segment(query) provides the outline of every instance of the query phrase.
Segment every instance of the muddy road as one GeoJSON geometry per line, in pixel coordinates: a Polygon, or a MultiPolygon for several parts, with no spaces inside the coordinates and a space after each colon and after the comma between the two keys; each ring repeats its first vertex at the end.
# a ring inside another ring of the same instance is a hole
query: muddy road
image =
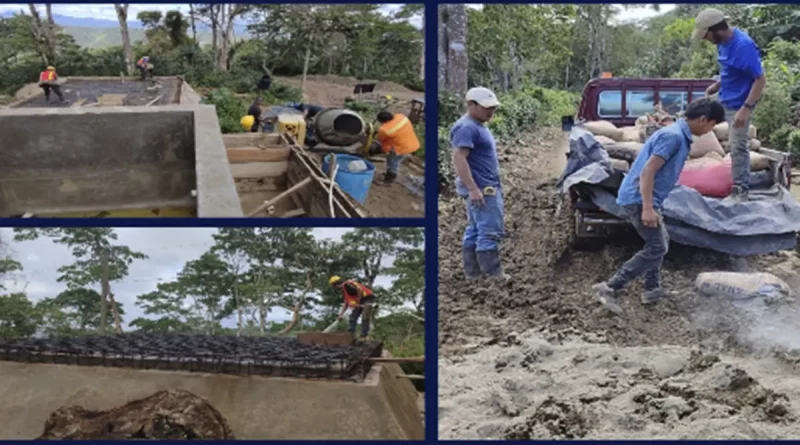
{"type": "Polygon", "coordinates": [[[505,190],[507,236],[501,251],[509,282],[466,283],[460,267],[460,241],[465,223],[463,203],[455,197],[440,200],[440,274],[439,297],[440,339],[440,437],[449,439],[660,438],[738,438],[786,438],[797,436],[795,417],[800,411],[800,373],[794,369],[800,346],[800,309],[794,305],[777,309],[698,296],[692,288],[698,273],[710,271],[762,271],[774,273],[798,290],[800,263],[795,251],[737,261],[711,252],[672,245],[662,272],[662,283],[677,294],[675,298],[646,309],[640,305],[641,281],[632,283],[621,296],[625,317],[614,317],[602,311],[590,296],[590,286],[608,277],[642,245],[639,239],[623,240],[588,252],[571,248],[572,215],[567,205],[557,217],[554,182],[564,165],[567,138],[559,129],[544,129],[526,135],[499,150],[505,190]],[[691,360],[699,355],[714,363],[701,370],[691,360]]]}

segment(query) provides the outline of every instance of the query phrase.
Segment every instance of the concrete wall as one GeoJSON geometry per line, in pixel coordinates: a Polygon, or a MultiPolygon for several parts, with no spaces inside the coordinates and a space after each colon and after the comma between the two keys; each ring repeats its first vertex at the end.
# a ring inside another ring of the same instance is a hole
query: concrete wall
{"type": "Polygon", "coordinates": [[[65,405],[80,405],[87,409],[104,410],[147,396],[164,389],[183,389],[205,398],[227,419],[237,439],[264,440],[421,440],[424,436],[422,420],[416,406],[414,387],[405,379],[398,379],[399,367],[391,364],[374,366],[363,383],[239,376],[62,365],[32,364],[0,361],[0,440],[34,439],[42,433],[45,421],[52,412],[65,405]]]}
{"type": "Polygon", "coordinates": [[[94,209],[111,210],[165,206],[196,206],[198,217],[236,217],[242,215],[232,177],[228,168],[225,150],[214,107],[202,105],[170,105],[157,107],[62,108],[45,109],[37,108],[0,110],[0,134],[7,135],[0,147],[0,217],[26,213],[54,213],[94,209]],[[192,198],[192,190],[197,190],[197,198],[192,198]]]}

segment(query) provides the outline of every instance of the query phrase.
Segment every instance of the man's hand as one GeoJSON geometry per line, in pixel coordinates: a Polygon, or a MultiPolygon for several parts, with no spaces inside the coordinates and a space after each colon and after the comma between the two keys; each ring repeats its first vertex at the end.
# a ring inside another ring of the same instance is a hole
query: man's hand
{"type": "Polygon", "coordinates": [[[713,96],[716,92],[713,85],[711,86],[709,86],[705,91],[705,96],[708,97],[713,96]]]}
{"type": "Polygon", "coordinates": [[[473,205],[478,207],[482,207],[485,203],[483,195],[480,189],[475,188],[470,190],[469,191],[469,198],[473,205]]]}
{"type": "Polygon", "coordinates": [[[644,226],[651,228],[657,228],[659,225],[659,216],[657,212],[651,207],[644,207],[642,211],[641,218],[644,226]]]}
{"type": "Polygon", "coordinates": [[[735,128],[740,128],[744,127],[751,114],[751,110],[745,107],[741,107],[736,113],[734,117],[733,126],[735,128]]]}

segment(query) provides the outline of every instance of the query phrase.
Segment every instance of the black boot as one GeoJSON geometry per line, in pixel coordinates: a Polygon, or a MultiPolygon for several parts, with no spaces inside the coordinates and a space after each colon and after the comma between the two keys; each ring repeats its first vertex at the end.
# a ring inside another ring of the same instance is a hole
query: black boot
{"type": "Polygon", "coordinates": [[[510,277],[503,272],[498,250],[493,250],[489,251],[477,251],[477,258],[481,272],[491,277],[496,277],[508,280],[510,277]]]}
{"type": "Polygon", "coordinates": [[[482,274],[478,261],[477,253],[476,252],[475,247],[467,248],[469,247],[462,247],[462,256],[463,264],[465,275],[468,280],[476,279],[480,278],[482,274]]]}
{"type": "Polygon", "coordinates": [[[384,178],[382,182],[383,185],[390,185],[396,181],[397,177],[397,173],[387,172],[384,174],[384,178]]]}

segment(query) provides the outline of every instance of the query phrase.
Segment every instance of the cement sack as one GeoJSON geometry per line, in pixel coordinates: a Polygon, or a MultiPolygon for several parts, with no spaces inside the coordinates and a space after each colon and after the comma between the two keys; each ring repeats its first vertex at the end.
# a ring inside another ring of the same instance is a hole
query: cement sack
{"type": "Polygon", "coordinates": [[[605,147],[616,143],[617,142],[608,137],[602,136],[594,136],[595,140],[605,147]]]}
{"type": "Polygon", "coordinates": [[[762,145],[761,141],[757,139],[750,139],[749,144],[749,150],[752,151],[758,151],[761,149],[762,145]]]}
{"type": "Polygon", "coordinates": [[[700,136],[692,136],[693,141],[691,145],[690,158],[700,158],[712,152],[718,153],[719,155],[724,156],[725,152],[713,131],[700,136]]]}
{"type": "Polygon", "coordinates": [[[683,169],[688,170],[700,168],[704,168],[708,166],[716,165],[723,162],[723,157],[716,152],[712,152],[705,156],[699,158],[693,159],[688,159],[685,164],[683,169]]]}
{"type": "Polygon", "coordinates": [[[633,163],[641,150],[643,144],[636,142],[615,142],[617,143],[604,147],[611,158],[618,159],[633,163]]]}
{"type": "Polygon", "coordinates": [[[611,159],[611,164],[614,169],[617,170],[624,172],[628,172],[630,168],[630,166],[629,162],[624,160],[618,159],[611,159]]]}
{"type": "MultiPolygon", "coordinates": [[[[748,144],[749,150],[752,152],[757,152],[761,150],[762,144],[760,140],[756,139],[751,139],[748,144]]],[[[726,153],[730,153],[730,141],[720,141],[723,148],[726,153]]]]}
{"type": "MultiPolygon", "coordinates": [[[[715,126],[713,130],[717,137],[719,141],[725,141],[729,139],[729,125],[726,121],[715,126]]],[[[756,126],[750,125],[748,132],[748,139],[756,139],[757,135],[757,131],[756,126]]]]}
{"type": "Polygon", "coordinates": [[[782,280],[772,274],[759,272],[753,273],[727,272],[708,272],[699,274],[695,283],[695,287],[698,292],[709,297],[721,297],[732,300],[744,300],[754,298],[762,298],[770,302],[792,299],[791,288],[782,280]]]}
{"type": "Polygon", "coordinates": [[[622,141],[622,132],[611,123],[607,121],[599,120],[601,121],[593,121],[584,123],[584,128],[595,136],[604,136],[612,139],[615,141],[622,141]]]}
{"type": "Polygon", "coordinates": [[[624,127],[620,128],[622,135],[621,141],[626,142],[643,142],[643,138],[641,136],[641,129],[638,127],[632,126],[634,127],[624,127]]]}
{"type": "MultiPolygon", "coordinates": [[[[766,156],[759,153],[751,152],[750,155],[750,172],[758,172],[763,171],[768,169],[770,165],[770,159],[766,156]]],[[[727,163],[731,164],[732,162],[731,154],[727,154],[724,159],[727,163]]]]}
{"type": "Polygon", "coordinates": [[[724,198],[729,195],[733,185],[733,179],[730,158],[720,163],[714,159],[709,158],[705,160],[694,160],[691,164],[688,160],[678,179],[678,184],[684,186],[697,190],[703,196],[724,198]]]}
{"type": "Polygon", "coordinates": [[[642,115],[636,119],[635,126],[638,127],[642,127],[647,125],[650,121],[650,119],[648,115],[642,115]]]}

